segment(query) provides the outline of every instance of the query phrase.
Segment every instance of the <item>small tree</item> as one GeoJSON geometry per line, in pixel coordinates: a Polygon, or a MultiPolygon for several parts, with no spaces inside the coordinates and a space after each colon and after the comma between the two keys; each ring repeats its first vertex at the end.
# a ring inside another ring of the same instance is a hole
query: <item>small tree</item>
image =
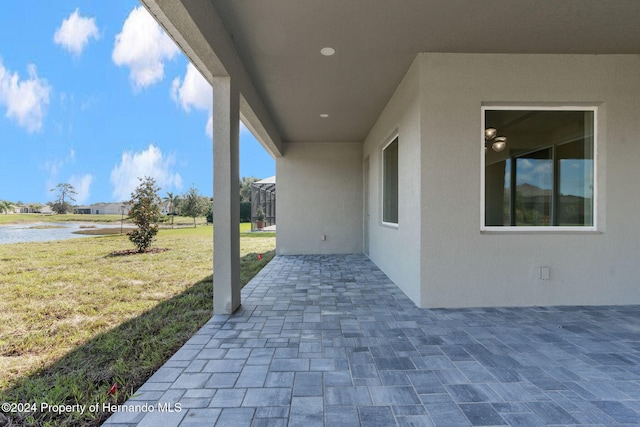
{"type": "Polygon", "coordinates": [[[182,215],[189,216],[193,218],[194,222],[194,229],[196,226],[196,218],[200,216],[204,216],[206,212],[207,208],[207,199],[200,196],[197,189],[192,185],[189,191],[183,195],[182,200],[181,207],[181,211],[182,215]]]}
{"type": "Polygon", "coordinates": [[[144,178],[139,178],[140,184],[131,195],[129,217],[137,226],[137,229],[128,233],[129,238],[136,246],[139,252],[143,252],[150,246],[158,231],[158,224],[161,214],[159,205],[160,201],[158,194],[160,188],[155,186],[155,180],[149,176],[144,178]]]}
{"type": "Polygon", "coordinates": [[[67,183],[60,183],[55,187],[49,191],[57,191],[58,193],[57,197],[54,202],[51,206],[52,210],[58,214],[62,214],[66,213],[70,211],[72,207],[68,200],[75,201],[74,195],[78,194],[72,185],[67,183]]]}

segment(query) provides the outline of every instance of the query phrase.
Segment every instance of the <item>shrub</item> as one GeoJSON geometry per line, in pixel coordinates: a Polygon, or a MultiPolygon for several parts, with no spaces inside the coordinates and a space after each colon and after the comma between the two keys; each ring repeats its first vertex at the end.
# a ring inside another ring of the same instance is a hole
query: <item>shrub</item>
{"type": "Polygon", "coordinates": [[[158,223],[160,219],[160,199],[157,194],[160,188],[155,186],[155,180],[150,177],[139,178],[140,184],[131,195],[129,217],[137,226],[137,229],[128,233],[129,239],[137,248],[139,252],[143,252],[150,246],[158,231],[158,223]]]}
{"type": "Polygon", "coordinates": [[[240,222],[251,222],[251,202],[249,201],[244,201],[240,202],[240,222]]]}

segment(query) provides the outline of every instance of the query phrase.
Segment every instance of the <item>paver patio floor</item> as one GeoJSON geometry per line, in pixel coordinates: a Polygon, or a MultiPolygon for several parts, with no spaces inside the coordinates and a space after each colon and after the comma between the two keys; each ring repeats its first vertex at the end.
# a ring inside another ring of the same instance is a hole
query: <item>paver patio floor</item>
{"type": "Polygon", "coordinates": [[[283,256],[274,258],[243,290],[243,305],[233,316],[214,316],[124,405],[139,412],[117,412],[104,424],[111,426],[393,426],[451,426],[640,425],[640,306],[447,309],[419,309],[373,264],[363,255],[330,256],[283,256]]]}

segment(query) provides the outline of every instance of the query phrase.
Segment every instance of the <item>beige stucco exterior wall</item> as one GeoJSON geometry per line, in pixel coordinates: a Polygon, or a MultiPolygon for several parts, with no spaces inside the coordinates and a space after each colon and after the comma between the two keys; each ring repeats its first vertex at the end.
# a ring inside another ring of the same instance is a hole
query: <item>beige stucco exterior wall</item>
{"type": "Polygon", "coordinates": [[[277,251],[278,255],[353,253],[363,252],[362,215],[362,143],[286,143],[286,156],[276,159],[277,187],[277,251]]]}
{"type": "Polygon", "coordinates": [[[369,243],[369,257],[375,263],[418,305],[421,300],[421,248],[420,239],[422,227],[421,220],[421,196],[420,158],[421,148],[420,107],[420,62],[416,60],[409,70],[366,139],[364,147],[364,159],[369,162],[369,214],[368,221],[369,243]],[[397,135],[398,137],[398,160],[399,198],[398,227],[392,227],[382,224],[382,148],[397,135]]]}
{"type": "Polygon", "coordinates": [[[362,239],[368,234],[368,256],[418,305],[428,307],[640,304],[639,268],[640,230],[635,218],[640,210],[640,60],[639,56],[419,54],[363,143],[287,143],[285,156],[277,160],[278,192],[278,254],[358,253],[366,249],[362,239]],[[596,232],[492,233],[480,230],[482,130],[481,125],[481,105],[497,103],[520,105],[585,105],[597,107],[596,232]],[[397,135],[399,139],[399,224],[395,228],[381,222],[382,147],[397,135]],[[539,266],[550,267],[550,280],[538,280],[539,266]],[[368,198],[363,196],[368,181],[368,198]],[[368,199],[368,210],[362,203],[368,199]]]}
{"type": "MultiPolygon", "coordinates": [[[[640,56],[574,55],[519,55],[421,54],[417,59],[420,70],[421,150],[414,152],[420,159],[421,199],[421,216],[412,222],[421,222],[421,270],[420,304],[425,307],[571,305],[640,304],[640,227],[637,222],[640,209],[640,56]],[[481,122],[481,105],[494,102],[503,102],[518,105],[561,105],[584,104],[597,106],[597,233],[484,233],[480,232],[481,122]],[[550,281],[537,279],[538,266],[550,266],[550,281]]],[[[403,102],[407,108],[415,103],[410,97],[403,102]]],[[[414,205],[400,207],[413,211],[414,205]]]]}

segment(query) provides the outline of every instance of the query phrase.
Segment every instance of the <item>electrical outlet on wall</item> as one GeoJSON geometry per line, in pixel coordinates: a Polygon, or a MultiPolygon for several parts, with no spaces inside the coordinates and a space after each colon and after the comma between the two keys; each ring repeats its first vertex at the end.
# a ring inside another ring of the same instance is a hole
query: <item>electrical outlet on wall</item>
{"type": "Polygon", "coordinates": [[[538,276],[539,280],[546,281],[550,280],[550,267],[546,266],[540,266],[538,270],[538,276]]]}

